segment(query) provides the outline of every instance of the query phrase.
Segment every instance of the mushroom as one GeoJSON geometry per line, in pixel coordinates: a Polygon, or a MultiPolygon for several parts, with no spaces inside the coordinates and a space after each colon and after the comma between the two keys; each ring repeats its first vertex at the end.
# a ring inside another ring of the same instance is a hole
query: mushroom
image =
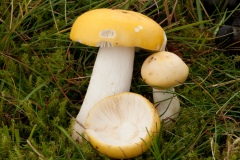
{"type": "Polygon", "coordinates": [[[85,126],[86,130],[85,131],[89,141],[95,149],[104,155],[111,158],[119,159],[123,159],[132,158],[140,155],[147,150],[151,143],[152,139],[160,129],[160,120],[157,111],[152,103],[147,99],[141,95],[134,93],[128,92],[124,92],[111,96],[107,97],[98,102],[90,111],[87,117],[85,126]]]}
{"type": "Polygon", "coordinates": [[[144,62],[141,69],[141,75],[144,82],[149,85],[153,87],[153,99],[156,107],[161,118],[165,120],[166,126],[172,123],[169,119],[173,119],[177,118],[179,113],[180,107],[180,103],[177,97],[174,92],[174,86],[181,84],[186,80],[189,73],[189,69],[187,65],[175,54],[170,52],[165,51],[161,51],[153,54],[148,57],[144,62]]]}
{"type": "Polygon", "coordinates": [[[86,123],[85,122],[88,113],[93,106],[99,101],[105,97],[119,93],[129,91],[131,83],[133,67],[135,46],[148,50],[158,51],[164,49],[166,45],[166,36],[164,30],[153,20],[146,16],[136,12],[124,10],[101,9],[97,9],[86,12],[77,18],[72,27],[70,34],[70,39],[90,46],[99,47],[99,49],[92,73],[87,92],[79,113],[72,127],[73,131],[72,136],[75,140],[81,141],[81,135],[84,131],[84,127],[81,126],[86,123]]]}

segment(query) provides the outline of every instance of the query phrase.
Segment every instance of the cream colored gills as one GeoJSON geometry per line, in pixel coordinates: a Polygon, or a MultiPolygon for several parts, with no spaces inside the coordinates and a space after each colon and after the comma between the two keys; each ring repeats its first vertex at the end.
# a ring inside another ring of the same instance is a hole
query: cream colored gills
{"type": "Polygon", "coordinates": [[[87,118],[86,123],[86,133],[91,144],[102,154],[111,158],[123,159],[128,158],[132,158],[140,155],[146,151],[151,144],[150,137],[153,137],[160,129],[160,120],[156,110],[151,102],[144,97],[136,93],[124,92],[116,95],[107,97],[102,100],[95,105],[90,111],[87,118]]]}
{"type": "Polygon", "coordinates": [[[93,69],[91,78],[87,92],[79,113],[76,118],[76,121],[73,125],[73,132],[72,137],[80,141],[82,140],[80,134],[84,133],[84,126],[89,110],[99,101],[105,97],[119,93],[129,91],[131,83],[134,58],[135,53],[134,52],[135,47],[143,48],[148,50],[157,51],[162,50],[166,44],[166,36],[164,30],[153,20],[144,15],[136,12],[123,10],[101,9],[97,9],[86,12],[77,18],[72,27],[70,34],[70,38],[74,41],[87,45],[95,47],[100,47],[93,69]]]}

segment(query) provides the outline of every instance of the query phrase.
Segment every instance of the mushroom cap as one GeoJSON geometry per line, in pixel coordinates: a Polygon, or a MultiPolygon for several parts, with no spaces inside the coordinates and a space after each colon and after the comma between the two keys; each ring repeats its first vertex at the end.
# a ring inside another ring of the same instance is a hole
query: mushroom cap
{"type": "Polygon", "coordinates": [[[124,92],[117,95],[106,97],[95,105],[90,111],[87,118],[85,125],[86,129],[85,131],[89,141],[99,152],[111,158],[122,159],[135,157],[140,155],[148,149],[148,146],[151,146],[151,139],[159,131],[160,127],[160,121],[159,116],[156,110],[151,102],[144,97],[138,94],[129,92],[124,92]]]}
{"type": "Polygon", "coordinates": [[[189,69],[187,65],[182,61],[182,59],[175,54],[170,52],[164,51],[160,52],[158,52],[151,55],[145,60],[141,68],[141,75],[144,82],[154,88],[159,89],[165,89],[173,87],[184,82],[187,78],[189,73],[189,69]]]}
{"type": "Polygon", "coordinates": [[[127,47],[138,47],[143,48],[149,50],[157,51],[165,49],[167,39],[164,31],[160,25],[150,18],[137,12],[125,10],[115,9],[117,10],[102,8],[104,9],[97,9],[86,12],[79,16],[74,23],[71,30],[70,35],[70,40],[77,41],[83,44],[96,47],[114,47],[118,46],[127,47]]]}

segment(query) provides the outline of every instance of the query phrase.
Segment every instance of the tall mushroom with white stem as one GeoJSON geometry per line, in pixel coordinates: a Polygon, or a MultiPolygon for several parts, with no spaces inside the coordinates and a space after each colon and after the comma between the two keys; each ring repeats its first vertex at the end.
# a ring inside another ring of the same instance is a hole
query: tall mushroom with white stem
{"type": "Polygon", "coordinates": [[[72,27],[70,34],[70,39],[89,46],[100,47],[98,53],[94,66],[91,78],[86,95],[80,110],[72,127],[73,131],[71,136],[77,141],[81,142],[81,136],[84,131],[84,125],[88,114],[90,110],[97,102],[106,97],[119,93],[129,91],[132,77],[134,57],[134,48],[137,47],[143,48],[148,50],[157,51],[164,49],[166,44],[166,36],[164,30],[153,20],[146,16],[136,12],[124,10],[100,9],[96,9],[87,12],[78,17],[72,27]]]}
{"type": "Polygon", "coordinates": [[[180,104],[179,100],[174,92],[174,86],[184,83],[187,78],[189,73],[189,69],[187,65],[175,54],[170,52],[162,51],[163,52],[158,52],[151,55],[145,60],[142,66],[141,71],[141,75],[144,82],[149,85],[153,87],[153,98],[155,105],[161,118],[165,120],[166,124],[164,125],[168,125],[172,122],[168,119],[174,119],[178,117],[179,112],[180,108],[180,104]]]}

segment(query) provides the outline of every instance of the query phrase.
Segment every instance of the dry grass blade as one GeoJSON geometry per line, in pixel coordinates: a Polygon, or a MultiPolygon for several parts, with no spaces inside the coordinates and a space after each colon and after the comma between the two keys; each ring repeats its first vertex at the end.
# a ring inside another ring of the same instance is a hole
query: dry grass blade
{"type": "Polygon", "coordinates": [[[38,156],[43,159],[45,160],[48,159],[44,157],[44,155],[39,152],[32,144],[28,139],[27,142],[28,144],[38,156]]]}

